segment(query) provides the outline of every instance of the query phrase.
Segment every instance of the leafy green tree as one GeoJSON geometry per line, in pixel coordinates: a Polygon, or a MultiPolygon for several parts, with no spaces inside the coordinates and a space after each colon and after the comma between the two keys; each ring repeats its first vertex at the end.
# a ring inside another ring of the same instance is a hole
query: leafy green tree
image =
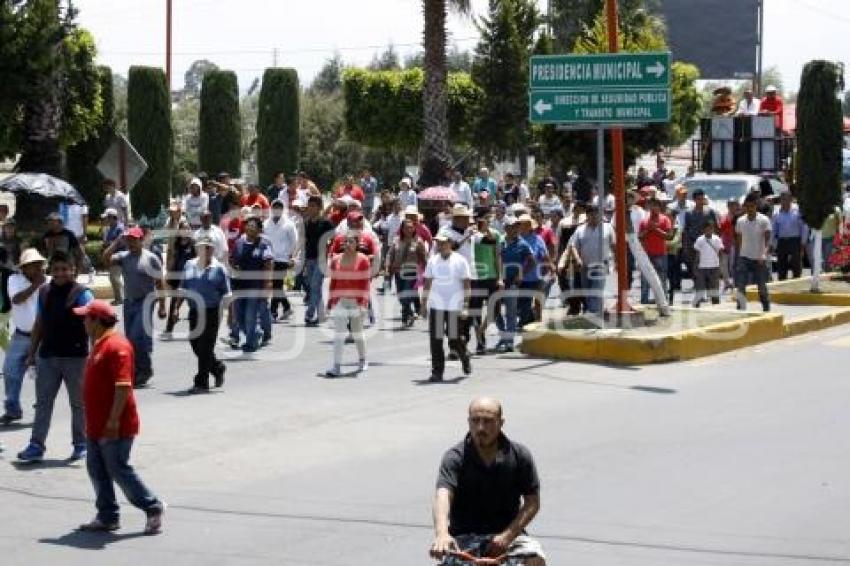
{"type": "Polygon", "coordinates": [[[426,185],[436,184],[441,180],[446,167],[452,162],[449,152],[449,123],[447,97],[447,72],[446,49],[447,33],[446,26],[447,12],[449,7],[465,15],[470,9],[470,0],[422,0],[424,23],[423,44],[424,52],[423,67],[425,79],[422,95],[422,134],[420,150],[420,182],[426,185]]]}
{"type": "MultiPolygon", "coordinates": [[[[453,44],[450,48],[446,55],[446,69],[448,73],[472,73],[473,55],[469,50],[461,50],[457,44],[453,44]]],[[[420,51],[405,57],[403,69],[423,68],[424,62],[424,53],[420,51]]]]}
{"type": "Polygon", "coordinates": [[[209,172],[227,171],[237,176],[241,175],[241,129],[238,86],[236,74],[231,71],[211,71],[204,74],[200,103],[198,151],[198,164],[200,169],[209,172]]]}
{"type": "Polygon", "coordinates": [[[393,44],[389,44],[384,52],[380,56],[376,55],[373,58],[372,62],[369,64],[368,69],[374,71],[389,71],[401,69],[401,66],[399,56],[393,44]]]}
{"type": "Polygon", "coordinates": [[[127,79],[119,74],[113,72],[112,88],[114,103],[114,119],[116,131],[126,136],[127,134],[127,79]]]}
{"type": "Polygon", "coordinates": [[[83,196],[89,205],[91,217],[95,217],[102,212],[103,196],[101,192],[102,176],[97,169],[97,164],[107,151],[115,136],[115,126],[112,70],[108,67],[103,66],[98,68],[103,107],[101,122],[96,132],[87,139],[69,147],[66,153],[67,161],[67,177],[69,181],[83,196]]]}
{"type": "MultiPolygon", "coordinates": [[[[173,178],[181,179],[194,174],[201,170],[198,163],[200,99],[195,98],[186,98],[173,104],[172,111],[172,125],[174,136],[174,171],[173,178]]],[[[206,171],[212,175],[219,171],[206,171]]]]}
{"type": "Polygon", "coordinates": [[[481,38],[476,48],[472,71],[472,79],[482,92],[480,107],[476,113],[475,135],[476,146],[488,160],[497,157],[514,156],[525,151],[529,136],[527,87],[529,60],[534,44],[534,34],[541,20],[534,0],[490,0],[488,16],[479,19],[478,26],[481,38]]]}
{"type": "Polygon", "coordinates": [[[842,172],[843,118],[838,93],[844,89],[843,69],[834,62],[816,60],[807,63],[802,72],[801,86],[796,107],[797,133],[796,176],[796,194],[804,221],[816,231],[812,290],[817,291],[820,267],[820,249],[821,237],[820,228],[842,199],[842,172]]]}
{"type": "MultiPolygon", "coordinates": [[[[371,147],[410,152],[415,150],[422,138],[423,126],[422,120],[423,106],[424,72],[420,69],[396,71],[372,72],[360,69],[347,69],[343,77],[343,91],[345,99],[345,121],[347,134],[350,139],[371,147]]],[[[446,94],[450,141],[463,146],[471,141],[475,112],[481,97],[481,91],[467,74],[457,73],[448,76],[446,94]]]]}
{"type": "MultiPolygon", "coordinates": [[[[598,16],[605,8],[605,0],[551,0],[552,16],[551,28],[554,36],[553,40],[555,52],[572,52],[578,40],[585,34],[587,29],[592,28],[598,16]]],[[[663,34],[663,21],[659,18],[660,10],[660,0],[619,0],[620,29],[627,35],[631,35],[636,31],[651,25],[663,34]]]]}
{"type": "Polygon", "coordinates": [[[58,0],[7,0],[0,3],[0,75],[3,79],[0,94],[0,155],[6,157],[21,153],[17,168],[21,170],[60,174],[61,150],[82,140],[93,134],[101,120],[102,102],[97,70],[94,61],[96,52],[94,40],[88,32],[75,26],[76,11],[71,4],[63,9],[58,0]]]}
{"type": "Polygon", "coordinates": [[[312,82],[310,88],[311,92],[323,94],[330,94],[340,92],[342,87],[342,74],[345,68],[344,63],[339,53],[335,53],[334,57],[327,60],[322,68],[312,82]]]}
{"type": "Polygon", "coordinates": [[[149,217],[157,215],[161,207],[167,203],[171,188],[173,163],[173,133],[171,123],[171,102],[164,71],[160,68],[133,66],[129,70],[127,103],[128,107],[128,124],[129,140],[148,164],[148,169],[130,193],[133,212],[138,217],[145,215],[149,217]]]}
{"type": "Polygon", "coordinates": [[[201,96],[201,91],[204,78],[207,73],[213,71],[218,71],[219,67],[214,63],[206,59],[194,61],[189,68],[184,74],[184,80],[185,84],[184,91],[195,98],[201,96]]]}
{"type": "Polygon", "coordinates": [[[299,163],[300,129],[300,90],[297,72],[293,69],[271,68],[265,70],[260,93],[257,123],[257,162],[259,182],[263,185],[270,184],[276,171],[282,170],[291,172],[297,168],[299,163]]]}

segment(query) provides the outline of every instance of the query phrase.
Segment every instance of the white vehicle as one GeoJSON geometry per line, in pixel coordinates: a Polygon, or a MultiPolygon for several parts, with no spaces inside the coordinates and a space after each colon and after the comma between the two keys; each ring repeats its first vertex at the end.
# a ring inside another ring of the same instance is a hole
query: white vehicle
{"type": "MultiPolygon", "coordinates": [[[[733,198],[742,203],[749,192],[758,188],[763,178],[757,175],[741,174],[699,174],[693,177],[685,179],[681,182],[688,190],[689,198],[697,188],[703,190],[711,205],[717,212],[725,213],[728,200],[733,198]]],[[[785,184],[774,178],[768,178],[774,195],[778,195],[789,190],[785,184]]]]}

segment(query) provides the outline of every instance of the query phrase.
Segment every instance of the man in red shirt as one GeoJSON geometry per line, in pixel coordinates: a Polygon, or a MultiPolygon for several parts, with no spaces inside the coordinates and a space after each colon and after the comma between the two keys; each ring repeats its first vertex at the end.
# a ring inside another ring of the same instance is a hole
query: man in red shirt
{"type": "Polygon", "coordinates": [[[352,175],[346,175],[344,182],[337,190],[335,197],[340,198],[347,195],[363,204],[365,201],[365,196],[361,187],[354,184],[354,179],[352,175]]]}
{"type": "Polygon", "coordinates": [[[129,502],[145,512],[147,518],[144,533],[150,535],[160,533],[165,505],[144,484],[128,462],[133,442],[139,431],[139,420],[133,391],[134,371],[134,350],[130,342],[114,329],[118,319],[114,310],[106,301],[94,300],[86,305],[72,309],[75,314],[84,318],[84,324],[93,346],[85,368],[83,391],[87,445],[87,469],[95,490],[97,515],[92,521],[78,527],[83,531],[114,531],[120,528],[118,503],[115,494],[113,483],[118,484],[129,502]]]}
{"type": "MultiPolygon", "coordinates": [[[[672,224],[669,218],[661,212],[661,201],[653,196],[649,201],[649,215],[640,222],[639,231],[639,237],[651,263],[661,280],[662,287],[666,286],[667,266],[667,252],[666,247],[667,239],[672,229],[672,224]]],[[[641,304],[649,304],[649,294],[650,288],[649,281],[642,275],[641,280],[641,304]]]]}
{"type": "Polygon", "coordinates": [[[253,184],[248,185],[248,194],[244,195],[241,200],[241,205],[244,207],[250,207],[259,206],[264,212],[270,210],[270,204],[266,196],[261,193],[259,185],[253,184]]]}
{"type": "Polygon", "coordinates": [[[767,115],[771,115],[775,117],[776,125],[779,130],[782,130],[784,122],[783,119],[783,101],[778,95],[776,86],[770,85],[765,90],[765,97],[761,100],[759,108],[759,115],[765,116],[767,115]]]}

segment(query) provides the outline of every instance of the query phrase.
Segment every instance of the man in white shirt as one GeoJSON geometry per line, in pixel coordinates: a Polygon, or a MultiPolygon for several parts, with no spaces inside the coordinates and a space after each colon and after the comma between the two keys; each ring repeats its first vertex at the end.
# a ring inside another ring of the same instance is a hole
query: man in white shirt
{"type": "Polygon", "coordinates": [[[38,291],[47,281],[44,271],[45,259],[35,248],[29,248],[23,252],[19,266],[21,273],[12,274],[8,281],[8,294],[12,301],[11,316],[14,331],[6,349],[3,367],[5,396],[4,413],[0,419],[0,425],[8,425],[22,419],[22,408],[20,398],[22,385],[27,367],[27,360],[31,339],[31,334],[37,314],[38,291]]]}
{"type": "Polygon", "coordinates": [[[190,180],[189,189],[189,194],[184,198],[183,205],[183,210],[187,220],[192,228],[196,230],[201,226],[201,213],[209,208],[209,195],[202,191],[202,184],[199,178],[194,178],[190,180]]]}
{"type": "Polygon", "coordinates": [[[432,370],[430,378],[431,382],[442,382],[445,366],[444,337],[448,339],[450,350],[456,353],[461,362],[464,374],[469,375],[472,371],[471,363],[464,338],[467,321],[467,311],[471,294],[471,271],[469,263],[459,254],[452,250],[452,241],[447,234],[440,233],[434,238],[440,252],[429,258],[424,275],[424,286],[423,315],[429,319],[429,332],[432,370]]]}
{"type": "Polygon", "coordinates": [[[538,198],[538,204],[540,209],[544,216],[548,216],[552,211],[553,209],[560,208],[564,208],[561,200],[555,193],[555,185],[551,182],[546,182],[543,186],[545,193],[538,198]]]}
{"type": "Polygon", "coordinates": [[[474,200],[471,187],[464,181],[460,172],[455,169],[452,174],[453,181],[450,187],[458,196],[458,202],[464,204],[471,209],[474,205],[474,200]]]}
{"type": "Polygon", "coordinates": [[[104,204],[103,209],[115,209],[118,214],[118,219],[120,223],[126,226],[131,217],[129,199],[124,193],[118,190],[115,181],[111,179],[105,179],[102,184],[105,191],[104,204]]]}
{"type": "Polygon", "coordinates": [[[212,223],[212,212],[209,210],[203,210],[200,215],[201,226],[195,231],[194,236],[195,242],[205,236],[213,241],[213,257],[221,263],[226,266],[228,262],[229,251],[226,234],[220,227],[212,223]]]}
{"type": "Polygon", "coordinates": [[[406,208],[410,206],[415,207],[417,206],[417,194],[412,188],[412,184],[409,178],[404,177],[399,183],[399,192],[398,196],[403,208],[406,208]]]}
{"type": "Polygon", "coordinates": [[[719,286],[720,282],[720,258],[724,251],[722,240],[715,232],[715,224],[709,220],[704,227],[704,233],[694,242],[694,249],[698,254],[698,260],[694,283],[695,291],[692,305],[697,308],[706,300],[706,294],[710,297],[712,304],[720,304],[719,286]]]}
{"type": "Polygon", "coordinates": [[[770,219],[757,211],[759,198],[758,193],[750,193],[746,198],[744,204],[745,214],[738,219],[735,227],[736,247],[738,251],[738,260],[736,270],[737,304],[738,310],[746,310],[747,301],[746,292],[746,287],[753,279],[757,285],[760,299],[765,312],[770,311],[770,302],[766,283],[769,276],[767,260],[772,228],[770,219]]]}
{"type": "Polygon", "coordinates": [[[298,248],[298,236],[296,226],[284,213],[285,206],[281,200],[275,200],[271,206],[271,214],[264,224],[264,234],[271,243],[273,258],[273,273],[272,277],[273,293],[270,308],[272,320],[285,320],[289,318],[292,312],[290,302],[286,296],[285,281],[287,273],[292,266],[292,259],[298,248]],[[278,317],[278,307],[284,308],[282,314],[278,317]]]}
{"type": "Polygon", "coordinates": [[[81,244],[86,244],[86,231],[88,220],[89,210],[87,205],[74,203],[69,204],[64,202],[59,205],[59,213],[62,215],[65,227],[73,233],[81,244]]]}
{"type": "Polygon", "coordinates": [[[759,112],[760,100],[756,98],[754,98],[752,89],[748,88],[743,91],[743,96],[738,105],[736,116],[757,116],[759,112]]]}

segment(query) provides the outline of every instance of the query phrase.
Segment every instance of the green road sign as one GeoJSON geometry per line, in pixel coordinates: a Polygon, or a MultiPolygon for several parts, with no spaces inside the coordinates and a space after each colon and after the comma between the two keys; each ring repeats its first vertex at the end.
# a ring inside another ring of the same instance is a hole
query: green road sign
{"type": "Polygon", "coordinates": [[[671,105],[671,97],[669,88],[643,89],[642,88],[610,90],[597,89],[585,90],[532,90],[529,94],[529,118],[532,123],[591,123],[595,124],[614,123],[624,124],[633,123],[666,122],[670,121],[671,105]]]}
{"type": "Polygon", "coordinates": [[[530,62],[530,89],[567,89],[597,87],[605,88],[628,87],[668,87],[670,83],[670,54],[666,52],[648,52],[646,53],[626,53],[582,55],[562,55],[532,56],[530,62]]]}

